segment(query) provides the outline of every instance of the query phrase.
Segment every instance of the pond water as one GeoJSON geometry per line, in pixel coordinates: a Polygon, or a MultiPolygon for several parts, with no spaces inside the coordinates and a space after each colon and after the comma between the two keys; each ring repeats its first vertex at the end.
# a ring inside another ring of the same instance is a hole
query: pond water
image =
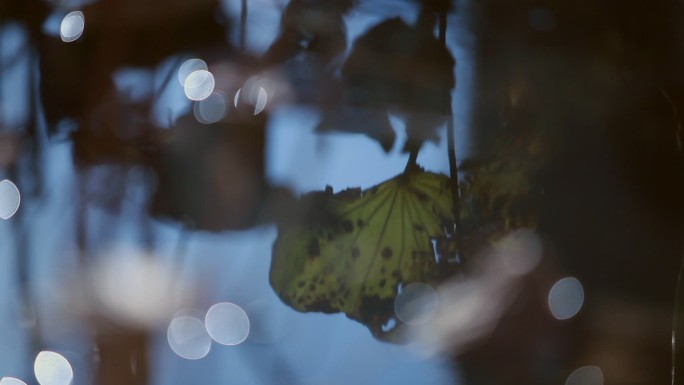
{"type": "Polygon", "coordinates": [[[585,12],[600,14],[601,6],[574,6],[438,0],[152,0],[26,0],[24,5],[0,6],[0,384],[82,385],[219,383],[364,384],[638,384],[670,377],[672,342],[682,338],[675,299],[684,218],[680,195],[684,187],[676,75],[656,83],[650,63],[678,63],[676,54],[624,64],[629,52],[650,55],[631,31],[633,8],[611,20],[586,18],[595,38],[574,21],[585,12]]]}

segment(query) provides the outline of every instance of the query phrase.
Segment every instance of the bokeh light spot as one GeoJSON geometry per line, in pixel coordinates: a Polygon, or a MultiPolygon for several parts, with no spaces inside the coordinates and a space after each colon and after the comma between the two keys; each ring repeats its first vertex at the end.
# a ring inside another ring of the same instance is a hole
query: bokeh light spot
{"type": "Polygon", "coordinates": [[[260,86],[258,93],[257,102],[256,100],[254,115],[256,115],[263,111],[265,109],[267,102],[268,96],[264,88],[260,86]]]}
{"type": "Polygon", "coordinates": [[[208,311],[205,318],[205,323],[206,329],[211,338],[218,343],[225,345],[237,345],[245,341],[249,335],[250,325],[249,319],[245,311],[239,306],[235,304],[226,302],[213,305],[208,311]]]}
{"type": "Polygon", "coordinates": [[[234,99],[234,104],[236,107],[241,99],[247,105],[254,107],[253,115],[256,115],[262,112],[266,107],[269,101],[269,98],[273,98],[275,88],[277,88],[277,82],[265,77],[254,76],[249,78],[237,92],[234,99]]]}
{"type": "Polygon", "coordinates": [[[61,355],[57,353],[49,351],[42,351],[36,357],[34,365],[34,371],[37,381],[42,385],[69,385],[73,378],[73,370],[67,359],[61,355]]]}
{"type": "Polygon", "coordinates": [[[438,297],[436,291],[429,285],[422,283],[412,283],[402,288],[401,292],[397,297],[395,301],[395,313],[398,318],[406,324],[415,325],[427,322],[436,312],[438,304],[438,297]]]}
{"type": "Polygon", "coordinates": [[[237,108],[241,93],[242,89],[238,89],[234,97],[234,106],[237,108]]]}
{"type": "Polygon", "coordinates": [[[66,15],[63,19],[60,26],[60,36],[63,42],[72,42],[78,39],[82,34],[84,30],[85,22],[84,14],[79,11],[74,11],[66,15]]]}
{"type": "Polygon", "coordinates": [[[203,100],[196,102],[194,106],[194,115],[199,122],[206,124],[214,123],[220,120],[225,116],[226,108],[226,101],[223,95],[217,92],[214,92],[203,100]]]}
{"type": "Polygon", "coordinates": [[[168,320],[178,306],[188,302],[192,296],[191,285],[186,281],[178,279],[177,272],[155,255],[150,255],[136,248],[120,247],[111,251],[98,263],[93,265],[90,279],[92,283],[92,293],[95,306],[91,310],[96,310],[98,314],[122,324],[136,327],[149,328],[155,328],[168,320]]]}
{"type": "Polygon", "coordinates": [[[1,181],[0,182],[0,219],[6,220],[12,217],[17,211],[20,205],[21,199],[20,193],[16,185],[12,182],[6,179],[1,181]]]}
{"type": "Polygon", "coordinates": [[[604,380],[603,378],[603,374],[600,368],[596,366],[585,366],[575,370],[575,371],[570,374],[565,383],[565,385],[603,385],[604,380]]]}
{"type": "Polygon", "coordinates": [[[26,383],[16,378],[10,377],[2,377],[4,378],[0,379],[0,385],[27,385],[26,383]]]}
{"type": "Polygon", "coordinates": [[[167,337],[170,348],[180,357],[190,360],[196,360],[204,357],[209,353],[211,346],[211,338],[207,333],[204,324],[201,320],[191,316],[180,316],[173,319],[170,324],[167,331],[167,337]]]}
{"type": "Polygon", "coordinates": [[[538,264],[542,257],[543,249],[541,240],[533,230],[527,229],[517,229],[499,241],[496,247],[501,256],[506,268],[511,274],[518,275],[526,274],[533,270],[538,264]]]}
{"type": "Polygon", "coordinates": [[[566,277],[556,282],[552,287],[549,293],[548,302],[550,310],[553,316],[559,320],[563,320],[571,318],[579,312],[584,302],[584,291],[580,281],[573,277],[566,277]]]}
{"type": "Polygon", "coordinates": [[[184,61],[179,68],[178,73],[178,80],[181,86],[185,86],[185,83],[189,75],[194,72],[200,70],[207,70],[208,68],[206,63],[202,59],[194,58],[184,61]]]}
{"type": "Polygon", "coordinates": [[[215,85],[215,81],[213,76],[208,70],[198,70],[189,74],[186,79],[184,85],[184,90],[186,97],[191,100],[198,101],[206,99],[213,92],[215,85]]]}

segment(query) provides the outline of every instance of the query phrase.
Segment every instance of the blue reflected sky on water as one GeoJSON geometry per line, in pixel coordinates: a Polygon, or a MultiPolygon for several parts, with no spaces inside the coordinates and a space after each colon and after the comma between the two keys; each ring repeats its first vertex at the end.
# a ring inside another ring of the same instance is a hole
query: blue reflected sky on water
{"type": "MultiPolygon", "coordinates": [[[[209,286],[204,299],[207,305],[222,301],[235,302],[247,310],[256,300],[268,309],[268,319],[254,319],[261,331],[275,337],[276,342],[261,344],[250,341],[237,346],[213,345],[208,356],[194,362],[177,357],[168,346],[165,330],[160,330],[154,337],[152,384],[171,384],[233,382],[243,384],[293,383],[310,385],[375,384],[449,384],[457,382],[448,359],[421,359],[403,347],[376,342],[364,326],[339,314],[299,313],[280,303],[268,282],[271,247],[277,235],[275,226],[263,226],[248,231],[216,234],[198,232],[190,235],[183,263],[182,277],[200,279],[209,286]]],[[[42,202],[25,202],[21,209],[27,219],[29,249],[34,286],[45,347],[62,352],[72,363],[75,373],[74,385],[86,384],[90,375],[91,345],[86,335],[64,315],[63,302],[71,272],[76,270],[75,220],[76,180],[69,142],[50,143],[43,162],[46,194],[42,202]]],[[[266,175],[272,183],[289,187],[300,193],[332,186],[336,191],[348,187],[370,187],[403,171],[407,157],[398,151],[404,139],[401,120],[392,117],[392,122],[399,135],[395,148],[386,155],[378,144],[362,135],[315,135],[313,130],[319,118],[315,110],[294,106],[283,106],[272,111],[268,134],[266,175]]],[[[28,362],[28,336],[21,310],[15,275],[16,230],[8,220],[0,223],[0,376],[13,376],[33,382],[32,362],[28,362]]],[[[126,202],[119,218],[92,207],[87,210],[94,239],[107,227],[113,240],[122,244],[139,242],[140,203],[126,202]]],[[[2,99],[0,119],[5,127],[18,127],[27,113],[27,66],[17,66],[17,70],[6,72],[0,87],[2,99]]],[[[449,30],[450,49],[456,57],[459,86],[454,98],[459,158],[467,157],[467,98],[472,67],[467,52],[455,44],[462,39],[449,30]]],[[[280,12],[275,1],[253,0],[247,32],[247,47],[256,52],[263,52],[277,35],[280,12]]],[[[346,18],[350,42],[369,27],[387,17],[399,15],[411,23],[415,17],[413,2],[395,2],[381,13],[362,5],[346,18]]],[[[154,221],[153,227],[156,238],[154,251],[163,256],[172,254],[180,233],[176,224],[154,221]]],[[[427,143],[417,161],[430,170],[448,172],[446,142],[438,145],[427,143]]],[[[159,99],[160,104],[172,107],[176,116],[188,110],[189,106],[176,82],[159,99]]],[[[20,49],[23,36],[19,30],[3,29],[1,49],[3,60],[20,49]]],[[[224,0],[224,9],[234,17],[239,12],[238,1],[224,0]]],[[[125,73],[121,82],[135,83],[133,71],[127,80],[125,73]]],[[[164,74],[167,69],[162,65],[157,71],[164,74]]],[[[168,117],[168,109],[158,113],[168,117]]]]}

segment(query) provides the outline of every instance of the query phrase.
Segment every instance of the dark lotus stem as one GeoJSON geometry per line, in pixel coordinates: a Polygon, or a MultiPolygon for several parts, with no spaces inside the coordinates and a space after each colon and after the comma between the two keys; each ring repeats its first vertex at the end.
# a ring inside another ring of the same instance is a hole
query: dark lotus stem
{"type": "Polygon", "coordinates": [[[247,12],[247,0],[241,0],[241,8],[240,31],[240,48],[243,52],[246,47],[246,34],[247,12]]]}
{"type": "Polygon", "coordinates": [[[405,168],[404,173],[406,173],[413,169],[417,168],[417,158],[419,151],[419,146],[415,146],[417,147],[411,149],[410,151],[408,160],[405,168]]]}
{"type": "MultiPolygon", "coordinates": [[[[450,104],[448,118],[447,129],[448,154],[450,174],[453,211],[457,249],[457,260],[462,266],[465,258],[463,250],[463,238],[461,222],[460,192],[458,178],[458,167],[456,159],[455,142],[455,128],[453,110],[450,104]]],[[[447,10],[439,12],[439,39],[446,49],[447,10]]]]}

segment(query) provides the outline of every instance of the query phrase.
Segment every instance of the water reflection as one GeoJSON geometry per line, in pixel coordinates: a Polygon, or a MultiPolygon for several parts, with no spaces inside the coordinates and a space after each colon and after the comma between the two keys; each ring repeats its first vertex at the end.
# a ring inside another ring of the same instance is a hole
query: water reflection
{"type": "Polygon", "coordinates": [[[80,38],[83,33],[85,25],[85,18],[83,13],[79,11],[73,11],[66,15],[63,19],[60,26],[60,36],[63,42],[72,42],[80,38]]]}
{"type": "Polygon", "coordinates": [[[206,329],[213,340],[220,344],[227,345],[238,345],[245,341],[249,335],[250,327],[250,322],[247,313],[239,306],[233,303],[224,302],[213,305],[208,311],[206,315],[205,322],[206,329]]]}
{"type": "Polygon", "coordinates": [[[57,353],[50,351],[42,351],[36,357],[34,365],[34,371],[36,378],[40,385],[70,385],[73,378],[73,370],[67,359],[63,356],[57,353]]]}
{"type": "Polygon", "coordinates": [[[16,213],[19,208],[21,200],[21,195],[16,185],[9,180],[5,179],[5,180],[0,181],[0,219],[8,220],[16,213]]]}
{"type": "Polygon", "coordinates": [[[566,277],[556,282],[552,287],[549,293],[548,300],[549,308],[553,316],[560,320],[568,319],[574,317],[580,310],[584,302],[584,291],[580,281],[573,277],[566,277]]]}
{"type": "MultiPolygon", "coordinates": [[[[243,82],[250,74],[240,74],[230,87],[222,87],[220,70],[212,64],[212,70],[216,77],[212,82],[207,74],[211,75],[205,62],[199,59],[194,59],[182,65],[177,75],[180,83],[186,96],[192,100],[198,100],[194,105],[195,118],[202,123],[213,123],[222,119],[226,112],[226,100],[220,92],[212,91],[213,87],[229,92],[231,97],[238,86],[242,85],[241,91],[236,95],[234,102],[237,108],[239,102],[244,104],[248,113],[263,114],[256,121],[268,114],[272,119],[267,126],[269,147],[267,154],[259,154],[258,158],[277,165],[274,169],[278,171],[268,177],[285,175],[288,179],[282,177],[280,182],[287,183],[287,187],[292,187],[296,194],[301,190],[321,190],[328,182],[339,190],[352,186],[374,185],[391,173],[395,173],[402,168],[405,161],[397,151],[405,141],[405,137],[397,140],[394,153],[390,156],[385,156],[374,148],[363,147],[370,144],[349,135],[337,137],[316,138],[316,145],[306,146],[314,141],[307,142],[296,136],[298,122],[293,122],[292,116],[300,113],[303,108],[301,103],[294,108],[276,113],[274,105],[281,100],[279,96],[274,96],[273,88],[269,86],[267,82],[257,78],[250,82],[243,82]],[[295,151],[282,157],[274,156],[284,152],[289,144],[295,151]],[[280,125],[282,134],[279,138],[273,122],[285,123],[280,125]],[[318,151],[317,157],[306,152],[318,151]],[[348,147],[339,146],[340,143],[348,143],[348,147]],[[202,79],[197,75],[204,75],[202,79]],[[289,167],[293,171],[286,171],[289,167]]],[[[416,283],[404,287],[396,301],[389,301],[388,312],[395,311],[397,318],[409,324],[419,324],[428,323],[431,327],[436,324],[445,329],[438,329],[437,337],[443,340],[455,336],[449,343],[460,344],[458,337],[463,337],[463,341],[486,332],[491,325],[497,322],[500,314],[511,301],[509,297],[515,294],[517,287],[517,275],[527,274],[533,270],[541,257],[541,247],[538,237],[531,231],[522,232],[497,246],[506,257],[497,265],[497,269],[493,268],[481,275],[475,274],[467,282],[451,282],[443,288],[435,288],[444,294],[437,295],[434,289],[426,285],[416,283]],[[445,300],[441,297],[458,299],[463,301],[455,301],[445,300]],[[443,319],[437,309],[445,310],[443,319]]],[[[101,299],[100,304],[111,312],[117,320],[124,314],[134,314],[133,318],[142,317],[142,321],[136,323],[145,323],[149,313],[151,318],[158,319],[161,314],[166,314],[168,309],[165,294],[172,295],[160,288],[168,284],[173,287],[175,282],[163,274],[157,274],[155,268],[151,268],[144,263],[135,267],[127,268],[110,268],[112,276],[105,274],[101,282],[97,282],[98,286],[106,286],[102,290],[105,294],[96,291],[96,295],[101,299]],[[143,280],[149,283],[142,285],[143,280]]],[[[208,332],[212,331],[213,337],[218,341],[223,339],[223,343],[234,344],[239,343],[244,335],[256,341],[270,342],[284,337],[290,330],[286,328],[273,333],[257,333],[257,319],[272,320],[267,307],[256,305],[251,305],[246,309],[249,316],[240,318],[248,327],[235,328],[232,335],[220,337],[220,323],[224,327],[231,322],[224,321],[217,321],[209,314],[206,319],[207,325],[202,318],[187,316],[181,316],[173,319],[170,324],[163,324],[168,327],[167,336],[170,347],[180,356],[193,359],[206,355],[211,344],[208,332]],[[192,345],[190,351],[185,351],[186,344],[192,345]],[[236,330],[241,331],[242,335],[236,336],[236,330]],[[201,325],[202,331],[198,331],[201,325]]],[[[115,158],[130,158],[133,152],[136,159],[142,159],[153,162],[160,158],[154,144],[156,132],[153,127],[148,131],[135,138],[135,143],[131,145],[127,142],[122,145],[122,149],[116,151],[115,158]],[[142,156],[138,157],[138,152],[143,152],[142,156]],[[146,135],[150,130],[152,135],[146,135]],[[148,154],[149,147],[153,148],[148,154]]],[[[179,175],[178,182],[188,193],[189,199],[195,201],[202,200],[202,195],[195,192],[197,184],[188,182],[184,176],[193,172],[196,168],[186,167],[186,161],[174,161],[168,163],[173,163],[170,167],[172,173],[179,175]]],[[[100,240],[116,242],[114,231],[108,232],[107,236],[97,237],[100,227],[109,227],[114,220],[112,216],[104,218],[107,220],[105,226],[99,226],[105,221],[84,223],[81,227],[89,233],[83,238],[91,240],[89,247],[96,248],[101,246],[100,240]]],[[[532,11],[522,10],[522,24],[526,26],[525,16],[528,15],[529,26],[539,31],[548,30],[554,28],[553,19],[549,20],[549,15],[554,16],[544,10],[534,9],[532,11]]],[[[359,24],[359,14],[363,22],[367,24],[363,28],[370,27],[386,17],[394,17],[398,15],[379,15],[374,12],[369,12],[369,7],[376,7],[376,3],[372,2],[364,5],[366,9],[362,12],[345,15],[345,24],[352,25],[359,24]]],[[[431,87],[423,92],[418,92],[416,85],[422,85],[422,81],[408,81],[408,91],[402,92],[411,103],[404,101],[399,102],[393,101],[392,104],[408,107],[420,100],[430,101],[431,87]],[[424,99],[421,95],[429,96],[424,99]]],[[[304,52],[296,51],[297,55],[312,54],[327,58],[331,56],[314,45],[318,41],[316,36],[303,36],[306,43],[302,50],[309,50],[314,52],[304,52]]],[[[241,170],[244,165],[232,161],[234,153],[239,154],[234,159],[240,159],[241,152],[230,149],[227,153],[221,152],[220,156],[212,157],[216,162],[217,169],[222,170],[227,163],[237,163],[241,170]]],[[[253,288],[257,287],[265,291],[268,287],[268,283],[264,276],[259,276],[260,281],[252,277],[240,282],[245,292],[253,293],[253,288]]],[[[429,64],[416,67],[414,62],[407,59],[403,66],[407,68],[406,73],[411,75],[411,68],[420,68],[413,77],[430,77],[429,64]]],[[[372,117],[361,113],[352,113],[353,117],[360,118],[352,124],[352,129],[359,127],[358,131],[368,131],[367,126],[372,117]]],[[[436,147],[431,144],[421,152],[418,163],[434,170],[436,161],[426,160],[429,151],[436,151],[436,147]]],[[[125,211],[120,218],[114,218],[120,221],[121,227],[138,228],[129,225],[134,221],[142,218],[141,222],[147,220],[143,213],[132,221],[133,214],[125,211]]],[[[329,319],[320,322],[318,336],[326,336],[336,333],[341,330],[328,323],[329,319]]],[[[173,65],[169,78],[174,90],[186,107],[189,103],[173,79],[176,75],[177,66],[173,65]]],[[[188,150],[189,155],[188,159],[194,159],[207,153],[207,146],[202,143],[188,150]]],[[[169,63],[177,57],[179,50],[174,47],[169,47],[168,51],[156,52],[147,63],[151,63],[158,58],[173,52],[169,63]]],[[[218,261],[213,265],[211,271],[219,271],[224,274],[230,266],[234,271],[236,257],[231,263],[226,262],[220,266],[218,261]]],[[[79,99],[90,99],[91,95],[98,94],[98,90],[94,90],[84,87],[78,89],[79,99]]],[[[126,193],[128,197],[140,196],[140,202],[145,202],[145,195],[132,188],[126,188],[126,193]]],[[[406,131],[395,125],[389,125],[387,118],[387,112],[382,113],[388,131],[400,131],[399,135],[406,131]]],[[[301,8],[309,9],[314,2],[300,1],[290,1],[290,10],[294,10],[298,4],[305,4],[301,8]]],[[[415,123],[428,122],[418,113],[404,113],[415,123]]],[[[169,238],[161,236],[151,243],[153,247],[165,247],[169,238]]],[[[393,2],[388,8],[404,7],[407,3],[418,7],[419,2],[393,2]]],[[[300,350],[313,350],[310,345],[301,344],[291,355],[295,357],[300,350]]],[[[92,116],[88,116],[84,113],[74,121],[83,122],[92,122],[92,116]]],[[[395,38],[390,41],[399,48],[406,43],[406,39],[395,38]]],[[[185,145],[192,146],[192,141],[185,142],[181,139],[182,144],[172,151],[185,151],[185,145]]],[[[413,29],[413,24],[419,14],[410,13],[413,18],[403,18],[413,29]]],[[[186,265],[197,265],[202,263],[199,258],[188,258],[186,265]]],[[[313,365],[307,359],[305,363],[311,366],[335,360],[322,358],[313,365]]],[[[345,328],[340,337],[332,337],[346,340],[351,333],[345,328]]],[[[384,90],[396,91],[398,87],[394,83],[382,88],[384,90]]],[[[364,96],[362,92],[351,90],[349,95],[360,98],[364,96]]],[[[316,117],[317,112],[305,111],[300,114],[307,117],[316,117]]],[[[85,40],[97,36],[90,31],[97,31],[89,25],[89,30],[85,40]]],[[[67,46],[55,41],[59,47],[82,48],[82,44],[67,46]]],[[[85,68],[85,71],[74,71],[80,73],[98,72],[96,68],[85,68]]],[[[315,121],[311,125],[307,121],[302,127],[308,130],[315,126],[315,121]]],[[[545,287],[540,290],[542,302],[549,287],[545,287]]],[[[338,76],[340,72],[331,67],[324,69],[338,76]]],[[[210,200],[206,202],[208,207],[218,207],[216,202],[210,200]]],[[[145,103],[151,96],[146,93],[139,99],[145,103]]],[[[99,157],[98,148],[94,147],[89,153],[99,157]]],[[[306,336],[313,335],[310,328],[300,334],[306,336]]],[[[89,77],[83,81],[89,84],[98,84],[89,77]]],[[[242,303],[247,303],[251,298],[235,298],[242,303]]],[[[75,128],[79,134],[83,133],[86,129],[80,126],[75,128]]],[[[260,239],[252,243],[258,247],[262,243],[267,243],[260,239]]],[[[266,8],[268,1],[258,3],[258,7],[266,8]]],[[[318,19],[309,16],[305,16],[309,23],[313,22],[318,19]]],[[[112,180],[107,180],[102,186],[113,186],[112,180]]],[[[273,179],[263,181],[258,179],[258,183],[270,184],[273,179]]],[[[440,153],[440,159],[446,159],[446,150],[440,153]]],[[[402,127],[411,128],[409,122],[402,122],[402,127]]],[[[160,76],[156,76],[153,87],[157,86],[160,76]]],[[[252,24],[246,27],[252,30],[259,27],[252,24]]],[[[255,13],[250,11],[250,21],[254,20],[255,13]]],[[[213,60],[217,57],[213,53],[206,56],[213,60]]],[[[389,61],[378,66],[391,67],[389,61]]],[[[351,79],[354,84],[365,83],[359,80],[351,79]]],[[[380,44],[384,44],[391,40],[380,39],[380,44]]],[[[119,134],[118,127],[112,127],[111,130],[119,134]]],[[[257,164],[255,170],[262,170],[261,164],[257,164]]],[[[288,25],[289,29],[297,29],[296,25],[288,25]]],[[[232,5],[239,6],[238,1],[231,1],[232,5]]],[[[96,98],[91,104],[101,104],[96,98]]],[[[88,51],[83,55],[89,57],[92,52],[88,51]]],[[[49,176],[55,180],[62,180],[53,175],[49,176]]],[[[225,278],[221,276],[217,281],[224,282],[225,278]]],[[[352,34],[345,41],[351,43],[352,34]]],[[[349,321],[339,316],[336,320],[349,321]]],[[[229,23],[232,29],[238,23],[229,23]]],[[[159,102],[160,108],[165,108],[164,103],[159,102]]],[[[144,120],[145,116],[144,111],[139,116],[144,120]]],[[[32,239],[27,239],[27,243],[33,245],[32,239]]],[[[293,87],[303,88],[298,84],[294,83],[293,87]]],[[[235,180],[229,176],[225,176],[226,180],[235,180]]],[[[546,312],[546,305],[542,304],[541,308],[546,312]]],[[[48,84],[47,91],[54,93],[48,84]]],[[[40,224],[43,229],[52,227],[40,224]]],[[[368,366],[376,366],[373,360],[368,366]]],[[[22,189],[27,198],[30,194],[22,189]]],[[[80,39],[71,31],[71,36],[80,39]]],[[[65,64],[69,63],[68,58],[63,60],[65,64]]],[[[206,237],[206,234],[199,234],[198,237],[206,237]]],[[[266,250],[262,255],[267,255],[270,250],[266,250]]],[[[34,266],[43,266],[41,261],[34,266]]],[[[355,325],[351,325],[349,330],[354,330],[355,325]]],[[[324,343],[321,350],[328,348],[324,343]]],[[[91,76],[97,80],[97,73],[91,76]]],[[[393,77],[397,80],[405,80],[399,77],[393,77]]],[[[131,33],[132,36],[138,37],[137,33],[131,33]]],[[[281,7],[288,2],[280,2],[281,7]]],[[[386,99],[392,99],[392,95],[388,95],[386,99]]],[[[367,338],[367,334],[362,334],[362,338],[367,338]]],[[[436,28],[432,28],[430,33],[435,32],[436,28]]],[[[169,351],[168,347],[164,345],[164,350],[169,351]]],[[[265,191],[272,186],[263,187],[265,191]]],[[[11,242],[4,242],[4,237],[2,242],[6,245],[11,242]]],[[[250,1],[250,7],[256,4],[250,1]]],[[[414,124],[414,128],[423,124],[414,124]]],[[[149,226],[158,226],[157,222],[149,226]]],[[[108,61],[105,56],[101,61],[108,61]]],[[[315,92],[308,92],[316,95],[320,94],[315,92]]],[[[107,143],[108,137],[102,141],[107,143]]],[[[123,46],[127,43],[118,42],[123,46]]],[[[143,45],[152,49],[157,48],[143,45]]],[[[345,132],[353,131],[348,128],[345,132]]],[[[366,90],[373,88],[366,86],[366,90]]],[[[133,185],[140,185],[136,181],[133,185]]],[[[346,323],[339,322],[346,327],[346,323]]],[[[318,350],[312,354],[319,354],[318,350]]],[[[340,17],[340,26],[343,21],[340,17]]],[[[166,30],[160,27],[161,32],[166,30]]],[[[553,324],[562,324],[557,321],[553,324]]],[[[199,131],[212,131],[208,129],[199,131]]],[[[92,145],[86,149],[91,150],[92,145]]],[[[282,308],[280,314],[285,312],[282,308]]],[[[281,365],[287,367],[288,363],[281,365]]],[[[378,8],[383,8],[381,3],[378,8]]],[[[340,115],[347,114],[343,111],[340,115]]],[[[104,146],[108,150],[110,146],[104,146]]],[[[23,177],[22,181],[28,180],[23,177]]],[[[248,349],[237,349],[243,351],[248,349]]],[[[347,381],[338,380],[343,383],[347,381]]],[[[277,23],[272,23],[271,27],[277,23]]],[[[589,284],[588,279],[585,283],[589,284]]]]}

